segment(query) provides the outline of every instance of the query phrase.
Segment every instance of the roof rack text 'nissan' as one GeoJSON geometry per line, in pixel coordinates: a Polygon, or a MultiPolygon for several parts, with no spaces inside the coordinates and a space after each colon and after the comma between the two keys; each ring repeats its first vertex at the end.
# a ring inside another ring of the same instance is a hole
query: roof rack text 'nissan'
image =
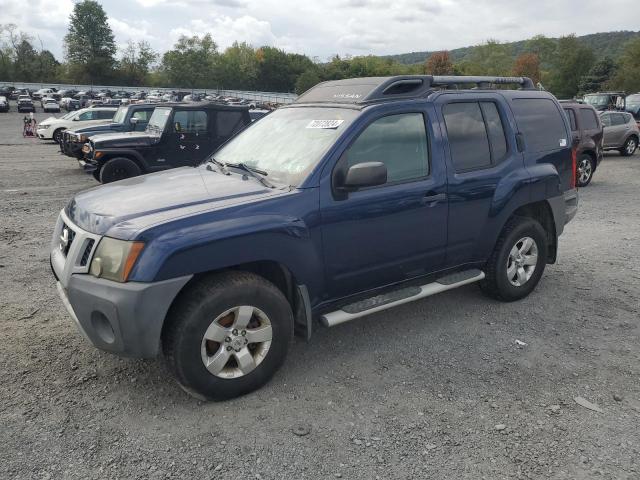
{"type": "MultiPolygon", "coordinates": [[[[569,122],[555,96],[535,89],[530,79],[517,77],[466,77],[402,76],[385,78],[361,78],[321,83],[304,94],[295,103],[279,109],[245,128],[202,161],[173,169],[114,182],[77,194],[60,214],[52,239],[51,262],[61,299],[82,333],[97,347],[121,355],[166,358],[179,384],[189,393],[203,399],[225,399],[253,391],[268,381],[284,361],[294,332],[308,340],[319,326],[330,327],[475,282],[487,296],[508,302],[523,299],[535,289],[547,265],[556,262],[560,234],[577,212],[576,155],[569,122]]],[[[204,118],[191,112],[182,116],[157,110],[149,123],[179,132],[204,122],[204,118]]],[[[104,147],[96,136],[93,157],[104,147]]],[[[392,328],[403,328],[402,318],[397,318],[392,328]]]]}

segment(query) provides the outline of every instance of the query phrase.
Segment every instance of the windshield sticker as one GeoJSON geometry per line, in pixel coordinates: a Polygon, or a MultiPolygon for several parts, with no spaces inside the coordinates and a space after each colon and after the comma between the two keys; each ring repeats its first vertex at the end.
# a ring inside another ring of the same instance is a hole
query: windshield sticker
{"type": "Polygon", "coordinates": [[[339,127],[345,120],[313,120],[305,127],[308,129],[334,129],[339,127]]]}
{"type": "Polygon", "coordinates": [[[559,142],[560,146],[561,147],[566,147],[567,145],[567,140],[563,138],[562,140],[561,138],[559,142]]]}

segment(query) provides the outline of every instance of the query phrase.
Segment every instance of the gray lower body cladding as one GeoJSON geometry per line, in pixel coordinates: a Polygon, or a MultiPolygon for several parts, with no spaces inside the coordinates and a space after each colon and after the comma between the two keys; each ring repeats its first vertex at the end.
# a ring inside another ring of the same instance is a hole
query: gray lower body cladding
{"type": "Polygon", "coordinates": [[[97,348],[124,356],[150,358],[158,356],[162,327],[169,307],[182,288],[192,277],[188,276],[152,283],[141,283],[135,282],[119,283],[90,276],[76,274],[71,276],[68,287],[65,291],[60,283],[58,289],[62,299],[81,332],[97,348]]]}

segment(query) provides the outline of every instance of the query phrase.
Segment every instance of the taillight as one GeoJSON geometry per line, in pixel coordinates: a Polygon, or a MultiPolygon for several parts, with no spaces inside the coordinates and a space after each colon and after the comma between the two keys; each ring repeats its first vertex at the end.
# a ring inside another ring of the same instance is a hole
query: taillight
{"type": "Polygon", "coordinates": [[[574,189],[576,188],[577,178],[577,148],[575,145],[572,149],[571,158],[572,156],[572,174],[570,179],[570,183],[569,185],[570,189],[574,189]]]}

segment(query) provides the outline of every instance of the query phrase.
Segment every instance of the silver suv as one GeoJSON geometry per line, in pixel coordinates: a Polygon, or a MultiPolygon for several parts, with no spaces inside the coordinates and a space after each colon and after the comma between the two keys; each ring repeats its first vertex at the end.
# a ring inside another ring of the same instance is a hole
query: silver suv
{"type": "Polygon", "coordinates": [[[638,146],[640,138],[640,131],[636,122],[632,114],[626,112],[606,111],[601,113],[600,117],[604,127],[604,131],[603,146],[604,150],[618,150],[622,156],[629,156],[633,155],[638,146]]]}

